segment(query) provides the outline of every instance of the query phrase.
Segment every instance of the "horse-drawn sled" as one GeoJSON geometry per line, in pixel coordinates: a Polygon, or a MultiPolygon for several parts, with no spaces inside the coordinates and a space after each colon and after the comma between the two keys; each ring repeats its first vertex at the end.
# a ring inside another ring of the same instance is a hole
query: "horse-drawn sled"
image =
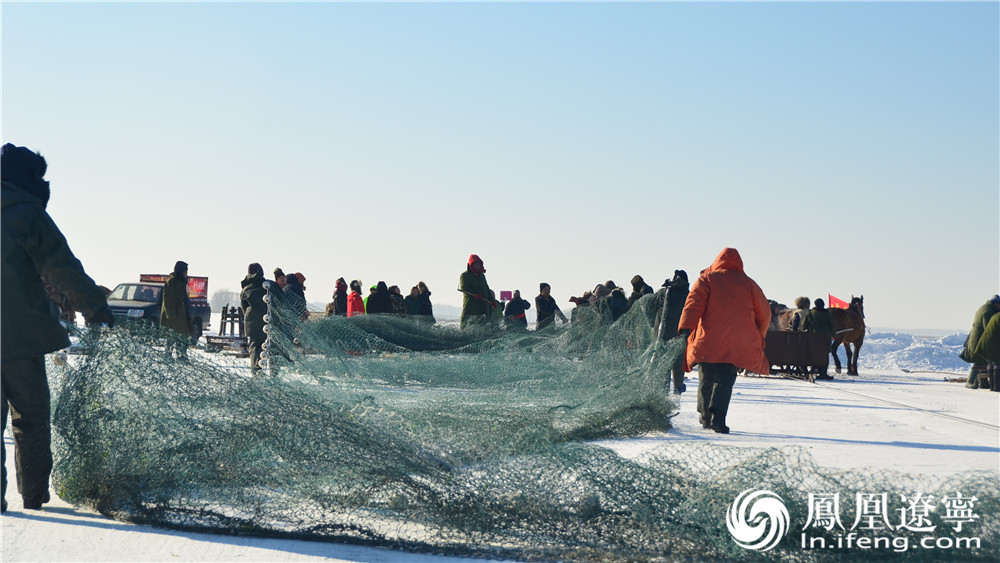
{"type": "Polygon", "coordinates": [[[860,349],[863,343],[866,327],[864,321],[863,297],[853,297],[847,309],[834,308],[830,309],[836,329],[832,345],[828,334],[791,331],[791,320],[794,310],[771,300],[772,322],[765,341],[765,355],[770,363],[772,372],[807,377],[812,380],[810,373],[824,373],[828,367],[830,354],[833,355],[836,373],[841,373],[842,367],[836,351],[842,343],[845,348],[847,375],[858,375],[857,364],[860,349]]]}
{"type": "Polygon", "coordinates": [[[828,367],[831,347],[828,334],[805,332],[775,331],[771,330],[767,333],[765,343],[765,354],[771,366],[771,372],[808,378],[811,382],[816,373],[825,373],[828,367]]]}

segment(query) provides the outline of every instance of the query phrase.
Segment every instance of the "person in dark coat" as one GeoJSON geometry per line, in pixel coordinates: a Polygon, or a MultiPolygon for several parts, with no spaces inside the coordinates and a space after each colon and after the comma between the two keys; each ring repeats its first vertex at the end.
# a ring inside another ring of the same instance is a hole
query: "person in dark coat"
{"type": "Polygon", "coordinates": [[[188,343],[195,331],[191,319],[191,309],[190,298],[188,294],[188,264],[182,261],[177,261],[162,290],[162,299],[160,315],[160,326],[170,329],[180,337],[168,341],[167,350],[168,358],[176,351],[179,358],[185,358],[188,343]]]}
{"type": "MultiPolygon", "coordinates": [[[[42,156],[24,147],[7,144],[0,148],[0,207],[2,211],[0,246],[2,265],[0,269],[0,390],[1,429],[6,427],[9,410],[11,414],[18,488],[25,509],[37,510],[49,500],[49,478],[52,467],[50,413],[50,395],[44,355],[70,346],[66,330],[58,323],[58,315],[41,279],[43,275],[57,291],[67,296],[90,324],[114,326],[114,319],[108,307],[105,295],[88,275],[71,250],[64,236],[45,210],[50,194],[49,182],[43,179],[48,165],[42,156]]],[[[6,448],[0,450],[2,473],[0,488],[0,512],[6,512],[6,448]]]]}
{"type": "MultiPolygon", "coordinates": [[[[836,327],[834,322],[832,313],[825,307],[825,301],[818,297],[814,302],[814,308],[807,313],[800,329],[805,332],[823,333],[829,335],[828,349],[832,349],[831,346],[836,334],[836,327]]],[[[832,380],[834,377],[828,374],[828,366],[823,366],[819,369],[819,373],[814,379],[832,380]]]]}
{"type": "Polygon", "coordinates": [[[609,293],[607,300],[610,310],[612,324],[625,313],[628,311],[629,307],[628,301],[624,294],[624,290],[616,285],[611,279],[605,283],[605,288],[609,293]]]}
{"type": "Polygon", "coordinates": [[[558,306],[555,300],[551,295],[551,286],[545,282],[539,284],[540,290],[540,294],[535,298],[536,312],[536,330],[541,330],[553,324],[557,314],[564,324],[568,323],[567,319],[558,306]]]}
{"type": "Polygon", "coordinates": [[[259,363],[262,346],[267,337],[264,327],[265,326],[264,317],[267,312],[267,304],[263,301],[266,294],[265,283],[273,283],[264,279],[264,274],[261,265],[257,263],[248,265],[248,274],[242,282],[241,301],[241,307],[243,311],[245,332],[249,342],[250,364],[252,372],[257,373],[260,369],[259,363]]]}
{"type": "Polygon", "coordinates": [[[633,291],[628,299],[627,303],[628,309],[643,296],[654,293],[652,287],[645,283],[641,275],[635,275],[631,280],[633,291]]]}
{"type": "Polygon", "coordinates": [[[420,298],[420,290],[416,285],[411,288],[410,294],[405,297],[404,301],[408,315],[412,316],[416,316],[420,314],[421,307],[420,298]]]}
{"type": "Polygon", "coordinates": [[[521,298],[520,290],[515,290],[511,300],[506,305],[504,312],[504,319],[505,325],[509,328],[523,330],[527,330],[527,324],[526,311],[531,307],[530,303],[521,298]]]}
{"type": "Polygon", "coordinates": [[[366,301],[366,310],[367,314],[385,314],[393,312],[392,309],[391,299],[386,282],[380,280],[376,285],[374,290],[368,297],[366,301]]]}
{"type": "Polygon", "coordinates": [[[463,293],[463,303],[460,321],[460,327],[465,328],[469,322],[483,322],[489,320],[491,311],[499,306],[492,296],[493,295],[485,276],[486,271],[483,261],[475,254],[471,254],[468,260],[466,271],[460,275],[459,291],[463,293]]]}
{"type": "MultiPolygon", "coordinates": [[[[657,328],[657,333],[661,340],[666,341],[678,336],[678,325],[689,290],[689,281],[685,270],[675,270],[673,278],[665,281],[662,286],[666,291],[661,313],[657,328]]],[[[684,382],[683,353],[677,359],[671,370],[673,391],[678,394],[687,390],[684,382]]]]}
{"type": "Polygon", "coordinates": [[[420,320],[433,324],[436,322],[433,313],[433,306],[430,299],[431,293],[424,281],[420,281],[417,285],[419,296],[420,309],[419,310],[420,320]]]}
{"type": "Polygon", "coordinates": [[[347,316],[347,310],[348,286],[343,276],[336,281],[336,287],[333,296],[333,301],[327,306],[327,316],[347,316]]]}
{"type": "Polygon", "coordinates": [[[273,273],[274,277],[274,281],[277,283],[280,288],[284,289],[287,280],[287,276],[280,267],[274,269],[273,273]]]}
{"type": "Polygon", "coordinates": [[[975,356],[975,350],[984,331],[990,320],[1000,309],[1000,295],[995,295],[976,311],[971,329],[963,351],[959,358],[972,364],[966,384],[967,389],[978,389],[978,372],[987,366],[986,362],[975,356]]]}
{"type": "Polygon", "coordinates": [[[308,311],[304,292],[304,288],[297,274],[292,274],[285,277],[285,284],[283,291],[286,303],[291,311],[295,314],[298,319],[303,320],[308,319],[308,311]]]}
{"type": "Polygon", "coordinates": [[[402,295],[398,286],[395,285],[388,288],[390,303],[391,313],[402,316],[406,316],[408,312],[404,297],[402,295]]]}
{"type": "Polygon", "coordinates": [[[189,336],[194,333],[190,317],[190,299],[188,293],[188,264],[182,261],[177,261],[171,274],[168,278],[163,289],[163,296],[160,317],[160,325],[170,329],[182,336],[189,336]]]}

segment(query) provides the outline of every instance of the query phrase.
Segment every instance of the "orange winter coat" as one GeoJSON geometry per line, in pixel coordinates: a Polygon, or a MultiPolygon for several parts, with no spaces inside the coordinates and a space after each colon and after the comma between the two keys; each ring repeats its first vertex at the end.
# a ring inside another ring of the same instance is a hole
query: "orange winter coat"
{"type": "Polygon", "coordinates": [[[765,339],[771,315],[769,304],[759,286],[744,273],[742,258],[736,249],[726,248],[718,256],[711,266],[702,272],[691,288],[680,318],[679,330],[686,329],[691,331],[688,341],[684,364],[684,371],[691,371],[691,366],[700,363],[729,363],[752,372],[764,375],[769,373],[769,363],[764,354],[765,339]]]}

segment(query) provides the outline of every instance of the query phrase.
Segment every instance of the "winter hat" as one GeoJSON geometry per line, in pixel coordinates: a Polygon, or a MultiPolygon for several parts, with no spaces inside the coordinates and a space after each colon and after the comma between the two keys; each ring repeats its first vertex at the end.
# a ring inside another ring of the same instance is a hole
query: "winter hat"
{"type": "Polygon", "coordinates": [[[50,195],[49,181],[42,180],[47,170],[47,163],[43,157],[27,148],[8,143],[0,147],[0,179],[12,183],[41,200],[43,208],[47,205],[50,195]]]}
{"type": "Polygon", "coordinates": [[[539,290],[540,292],[545,290],[547,288],[551,288],[551,287],[548,283],[542,282],[539,286],[539,290]]]}
{"type": "Polygon", "coordinates": [[[263,271],[262,266],[258,263],[251,263],[248,267],[248,275],[252,276],[256,274],[263,276],[263,271]]]}
{"type": "Polygon", "coordinates": [[[359,294],[363,293],[362,292],[362,284],[361,280],[353,280],[350,284],[350,289],[355,292],[359,294]]]}
{"type": "Polygon", "coordinates": [[[303,284],[306,279],[306,277],[301,273],[297,272],[293,275],[298,279],[299,284],[303,284]]]}
{"type": "Polygon", "coordinates": [[[336,282],[336,290],[338,291],[342,291],[346,292],[348,288],[346,281],[341,276],[336,282]]]}
{"type": "MultiPolygon", "coordinates": [[[[468,268],[471,269],[471,267],[475,262],[479,262],[481,263],[483,262],[481,258],[477,255],[475,254],[471,254],[468,261],[468,268]]],[[[486,270],[485,267],[483,267],[483,271],[485,274],[486,270]]]]}
{"type": "Polygon", "coordinates": [[[644,285],[644,281],[641,275],[635,275],[631,280],[631,285],[635,288],[642,287],[640,286],[644,285]]]}
{"type": "Polygon", "coordinates": [[[180,275],[188,270],[188,263],[181,261],[176,261],[173,271],[175,275],[180,275]]]}
{"type": "Polygon", "coordinates": [[[990,302],[1000,304],[1000,295],[994,295],[990,300],[990,302]]]}

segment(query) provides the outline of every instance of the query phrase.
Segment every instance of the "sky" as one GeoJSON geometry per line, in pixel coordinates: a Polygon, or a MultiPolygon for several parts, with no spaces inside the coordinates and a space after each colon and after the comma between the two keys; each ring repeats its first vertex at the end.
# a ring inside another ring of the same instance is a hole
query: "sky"
{"type": "Polygon", "coordinates": [[[187,261],[192,275],[209,275],[209,291],[237,290],[250,262],[304,273],[309,302],[328,302],[338,277],[410,287],[423,279],[439,304],[459,305],[458,278],[472,252],[484,258],[490,287],[534,296],[543,281],[567,312],[570,299],[609,279],[626,288],[637,273],[656,289],[679,268],[695,278],[725,246],[739,249],[748,273],[770,298],[790,305],[795,298],[863,295],[868,325],[904,329],[968,330],[974,311],[1000,289],[1000,3],[974,3],[293,3],[0,3],[2,42],[1,140],[37,150],[48,159],[52,198],[47,209],[96,283],[110,287],[187,261]]]}

